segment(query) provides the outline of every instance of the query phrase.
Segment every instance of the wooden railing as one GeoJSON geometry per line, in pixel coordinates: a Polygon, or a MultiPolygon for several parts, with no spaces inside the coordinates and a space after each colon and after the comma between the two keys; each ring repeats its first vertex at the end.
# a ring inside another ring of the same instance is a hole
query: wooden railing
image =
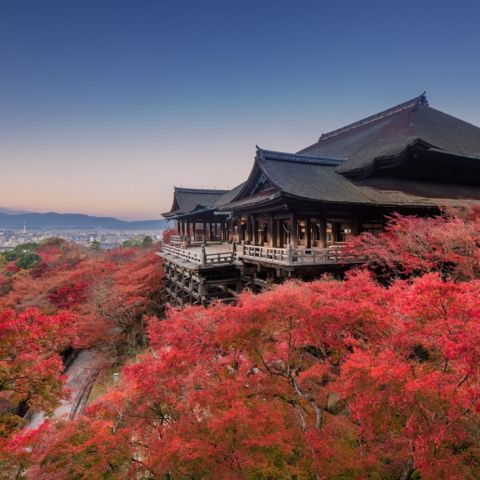
{"type": "Polygon", "coordinates": [[[247,257],[251,257],[288,265],[307,265],[336,264],[361,262],[361,258],[346,251],[343,243],[337,243],[323,249],[303,248],[294,248],[290,246],[287,248],[278,248],[258,246],[246,245],[242,246],[241,255],[247,257]]]}
{"type": "Polygon", "coordinates": [[[285,262],[289,262],[288,249],[284,248],[280,248],[266,247],[250,245],[242,245],[242,255],[270,260],[285,262]]]}
{"type": "Polygon", "coordinates": [[[192,245],[198,246],[202,245],[203,242],[204,244],[205,239],[205,235],[201,233],[195,233],[193,237],[191,237],[189,242],[188,243],[188,244],[194,246],[192,245]]]}
{"type": "Polygon", "coordinates": [[[173,245],[180,245],[182,242],[182,236],[180,235],[171,235],[170,240],[170,244],[173,245]]]}
{"type": "Polygon", "coordinates": [[[232,264],[235,260],[235,254],[232,252],[221,252],[217,253],[213,253],[205,254],[205,262],[203,262],[205,266],[208,266],[216,264],[232,264]]]}
{"type": "Polygon", "coordinates": [[[337,264],[360,263],[363,259],[359,256],[347,251],[342,243],[337,243],[323,249],[305,248],[294,248],[290,246],[287,248],[278,248],[248,245],[242,245],[237,253],[234,245],[232,252],[223,252],[207,253],[208,247],[203,246],[199,249],[194,250],[171,245],[163,245],[163,252],[185,261],[197,264],[202,267],[208,267],[218,265],[233,264],[237,258],[250,258],[262,260],[267,263],[271,263],[292,266],[337,264]]]}
{"type": "Polygon", "coordinates": [[[222,239],[220,235],[212,236],[206,236],[203,234],[196,233],[194,237],[190,236],[176,235],[171,235],[170,240],[170,244],[176,246],[188,245],[193,246],[200,246],[205,243],[206,244],[215,244],[222,243],[222,239]]]}
{"type": "Polygon", "coordinates": [[[223,252],[207,253],[203,246],[200,252],[178,247],[171,245],[163,245],[163,252],[189,262],[196,263],[203,267],[234,263],[236,254],[233,252],[223,252]]]}
{"type": "Polygon", "coordinates": [[[200,263],[201,261],[200,255],[197,252],[171,245],[163,245],[163,252],[185,260],[197,263],[200,263]]]}

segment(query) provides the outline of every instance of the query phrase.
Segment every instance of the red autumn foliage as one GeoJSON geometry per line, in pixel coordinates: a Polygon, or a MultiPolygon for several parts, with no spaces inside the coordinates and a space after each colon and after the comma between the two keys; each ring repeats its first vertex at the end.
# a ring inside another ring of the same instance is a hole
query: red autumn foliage
{"type": "Polygon", "coordinates": [[[121,248],[108,252],[96,252],[53,238],[35,249],[35,253],[41,259],[31,270],[10,269],[8,263],[0,273],[0,310],[10,308],[20,312],[29,308],[38,308],[44,313],[55,314],[61,312],[75,313],[76,320],[76,334],[73,346],[81,348],[103,343],[114,345],[117,352],[120,344],[125,341],[134,341],[142,327],[142,316],[158,313],[160,309],[163,272],[160,264],[160,260],[154,253],[156,246],[152,246],[148,249],[134,248],[121,248]]]}
{"type": "Polygon", "coordinates": [[[446,278],[453,278],[457,280],[468,280],[480,277],[480,207],[475,207],[468,210],[447,210],[442,216],[427,218],[423,218],[412,216],[403,216],[395,214],[390,217],[384,232],[378,235],[366,233],[350,239],[348,247],[354,253],[364,255],[369,265],[385,273],[390,277],[392,273],[401,276],[421,275],[426,273],[439,272],[446,278]]]}
{"type": "MultiPolygon", "coordinates": [[[[9,445],[21,445],[17,467],[26,477],[38,479],[139,478],[160,479],[310,479],[455,480],[480,478],[480,365],[480,281],[476,264],[480,248],[472,236],[478,220],[474,211],[465,216],[424,219],[396,217],[386,234],[377,238],[366,236],[358,241],[359,248],[372,252],[372,264],[393,274],[387,288],[366,271],[353,272],[344,280],[325,279],[310,283],[290,282],[259,295],[244,293],[236,305],[216,305],[169,311],[163,321],[153,317],[148,321],[149,350],[122,369],[122,383],[88,408],[84,415],[69,423],[52,423],[30,438],[21,434],[10,438],[9,445]],[[25,446],[33,448],[30,458],[25,456],[25,446]]],[[[155,298],[136,300],[140,292],[128,279],[156,284],[146,261],[116,270],[112,277],[120,297],[133,299],[124,303],[127,311],[155,304],[155,298]]]]}
{"type": "Polygon", "coordinates": [[[87,282],[82,281],[63,285],[56,288],[48,294],[48,300],[59,308],[66,309],[70,308],[82,303],[86,300],[87,296],[86,290],[88,286],[87,282]]]}
{"type": "Polygon", "coordinates": [[[177,235],[177,229],[173,227],[172,228],[165,230],[162,235],[162,242],[165,244],[169,244],[171,240],[172,235],[177,235]]]}
{"type": "Polygon", "coordinates": [[[74,318],[69,314],[49,315],[42,315],[37,309],[29,309],[18,315],[12,311],[8,310],[0,314],[0,440],[8,436],[16,427],[22,423],[22,419],[16,414],[16,407],[22,401],[26,408],[39,408],[48,412],[52,410],[62,395],[62,380],[61,375],[63,368],[62,361],[59,353],[70,343],[72,335],[72,327],[74,318]]]}
{"type": "Polygon", "coordinates": [[[48,414],[55,408],[63,395],[62,364],[60,353],[70,347],[80,348],[94,346],[110,350],[112,361],[128,347],[138,341],[143,331],[143,316],[159,312],[163,275],[159,257],[154,254],[155,247],[120,249],[108,252],[96,252],[54,239],[37,246],[30,243],[26,249],[19,248],[15,254],[22,255],[26,250],[35,261],[12,261],[0,266],[0,478],[18,478],[32,467],[32,457],[37,449],[33,446],[47,426],[35,434],[29,431],[14,434],[25,421],[22,417],[26,410],[42,410],[48,414]]]}
{"type": "Polygon", "coordinates": [[[206,309],[195,307],[171,311],[163,322],[153,318],[149,324],[150,350],[136,363],[124,367],[122,386],[96,402],[78,422],[58,426],[43,435],[35,478],[111,477],[126,479],[144,475],[153,478],[317,478],[410,478],[415,471],[423,480],[476,478],[480,474],[478,444],[480,379],[477,366],[480,359],[480,309],[477,305],[480,281],[457,283],[446,281],[433,274],[409,282],[397,281],[388,289],[378,284],[365,272],[342,281],[326,280],[305,284],[292,282],[260,295],[244,294],[237,306],[216,305],[206,309]]]}

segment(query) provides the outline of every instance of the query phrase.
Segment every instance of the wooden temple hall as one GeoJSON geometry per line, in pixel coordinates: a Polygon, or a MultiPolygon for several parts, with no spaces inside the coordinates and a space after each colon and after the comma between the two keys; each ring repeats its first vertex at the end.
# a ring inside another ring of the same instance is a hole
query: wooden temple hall
{"type": "Polygon", "coordinates": [[[343,244],[351,236],[367,231],[375,234],[383,230],[386,215],[396,212],[403,214],[431,215],[448,206],[464,206],[480,200],[480,128],[430,107],[424,94],[411,100],[328,133],[322,134],[318,141],[296,153],[287,153],[257,148],[252,169],[247,180],[231,190],[214,190],[175,188],[172,209],[163,216],[177,222],[177,233],[159,254],[164,258],[167,278],[167,302],[175,306],[191,303],[207,304],[213,300],[232,301],[243,288],[261,289],[269,284],[291,277],[310,279],[329,271],[341,271],[363,260],[344,251],[343,244]]]}

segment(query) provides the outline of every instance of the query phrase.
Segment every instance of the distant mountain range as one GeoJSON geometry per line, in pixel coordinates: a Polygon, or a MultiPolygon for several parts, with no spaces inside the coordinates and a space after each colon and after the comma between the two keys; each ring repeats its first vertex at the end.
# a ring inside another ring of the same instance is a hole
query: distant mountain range
{"type": "Polygon", "coordinates": [[[24,210],[20,210],[9,208],[0,207],[0,213],[13,214],[11,215],[16,214],[32,213],[34,212],[24,210]]]}
{"type": "Polygon", "coordinates": [[[125,221],[110,217],[99,217],[80,214],[61,214],[53,212],[43,213],[12,213],[12,210],[6,209],[0,209],[0,229],[5,229],[18,230],[23,229],[25,223],[28,230],[77,230],[100,230],[104,229],[113,230],[161,230],[166,228],[167,221],[162,219],[156,220],[134,221],[125,221]]]}

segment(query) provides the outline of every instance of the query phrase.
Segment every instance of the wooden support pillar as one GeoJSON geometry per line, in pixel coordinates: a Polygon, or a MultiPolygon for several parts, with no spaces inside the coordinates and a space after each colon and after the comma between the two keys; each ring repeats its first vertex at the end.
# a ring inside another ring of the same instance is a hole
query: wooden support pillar
{"type": "Polygon", "coordinates": [[[271,214],[269,220],[269,246],[271,247],[275,247],[276,238],[275,237],[276,235],[275,230],[275,221],[273,215],[274,214],[271,214]]]}
{"type": "Polygon", "coordinates": [[[207,301],[207,292],[205,286],[205,280],[202,276],[202,278],[200,278],[198,285],[198,294],[200,298],[200,302],[204,305],[206,305],[207,301]]]}
{"type": "Polygon", "coordinates": [[[312,248],[312,228],[311,217],[307,217],[306,220],[306,227],[305,225],[306,231],[306,243],[305,241],[306,248],[312,248]]]}
{"type": "Polygon", "coordinates": [[[290,221],[291,219],[291,226],[290,243],[294,249],[298,247],[298,231],[297,218],[295,214],[291,214],[290,221]]]}
{"type": "Polygon", "coordinates": [[[340,236],[341,225],[339,221],[333,223],[334,231],[334,242],[339,242],[341,234],[340,236]]]}
{"type": "Polygon", "coordinates": [[[360,220],[358,216],[356,216],[352,218],[351,224],[352,236],[357,236],[359,235],[360,225],[360,220]]]}
{"type": "Polygon", "coordinates": [[[251,224],[251,243],[254,245],[258,245],[257,241],[258,233],[256,226],[256,222],[254,214],[250,216],[251,224]]]}
{"type": "Polygon", "coordinates": [[[319,244],[320,248],[326,248],[327,244],[326,235],[327,222],[325,217],[324,216],[321,220],[320,225],[320,232],[319,244]]]}
{"type": "Polygon", "coordinates": [[[293,252],[294,248],[292,244],[290,243],[287,248],[287,260],[288,264],[292,264],[293,262],[293,252]]]}

